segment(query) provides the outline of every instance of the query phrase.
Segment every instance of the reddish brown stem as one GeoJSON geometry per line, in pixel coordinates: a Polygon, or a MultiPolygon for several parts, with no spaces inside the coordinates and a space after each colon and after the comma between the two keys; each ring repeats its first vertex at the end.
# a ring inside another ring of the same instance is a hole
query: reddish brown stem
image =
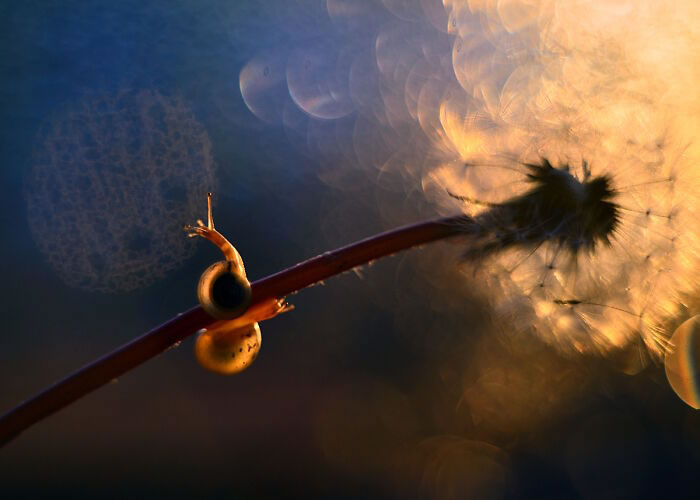
{"type": "MultiPolygon", "coordinates": [[[[201,329],[207,327],[216,321],[197,306],[163,324],[87,365],[12,409],[0,418],[0,446],[8,442],[32,425],[157,355],[201,329]]],[[[252,298],[251,305],[271,297],[281,297],[358,266],[409,248],[458,235],[465,216],[454,216],[406,226],[371,237],[313,258],[282,271],[252,283],[252,298]]]]}

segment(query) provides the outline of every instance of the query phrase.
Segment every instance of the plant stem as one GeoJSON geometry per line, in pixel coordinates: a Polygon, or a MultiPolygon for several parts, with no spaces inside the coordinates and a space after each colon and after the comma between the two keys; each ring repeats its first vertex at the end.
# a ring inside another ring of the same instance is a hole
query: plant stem
{"type": "MultiPolygon", "coordinates": [[[[207,315],[200,307],[196,306],[85,366],[12,409],[0,417],[0,446],[4,445],[29,427],[87,394],[106,384],[164,351],[203,328],[210,327],[216,320],[207,315]]],[[[323,254],[252,283],[252,296],[251,305],[272,297],[279,298],[323,280],[379,258],[413,247],[458,235],[465,216],[453,216],[401,227],[323,254]]]]}

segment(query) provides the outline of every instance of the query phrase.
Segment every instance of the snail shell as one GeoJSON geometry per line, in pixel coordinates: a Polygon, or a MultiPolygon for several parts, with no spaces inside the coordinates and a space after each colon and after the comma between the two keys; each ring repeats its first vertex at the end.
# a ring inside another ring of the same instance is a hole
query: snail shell
{"type": "Polygon", "coordinates": [[[256,358],[261,348],[261,333],[258,323],[257,322],[233,329],[226,328],[227,324],[223,324],[221,328],[200,331],[195,344],[195,356],[199,363],[205,368],[213,372],[224,375],[230,375],[238,373],[249,367],[256,358]]]}
{"type": "Polygon", "coordinates": [[[251,286],[244,274],[240,272],[234,262],[228,260],[216,262],[204,271],[200,278],[197,289],[198,299],[203,309],[214,318],[222,320],[230,320],[238,317],[245,313],[249,306],[251,298],[251,286]]]}

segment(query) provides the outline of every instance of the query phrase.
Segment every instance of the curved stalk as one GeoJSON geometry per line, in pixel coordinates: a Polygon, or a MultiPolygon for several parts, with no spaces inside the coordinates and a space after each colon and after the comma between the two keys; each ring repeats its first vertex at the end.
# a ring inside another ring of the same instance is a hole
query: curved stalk
{"type": "MultiPolygon", "coordinates": [[[[29,427],[161,353],[201,329],[210,327],[217,322],[203,311],[199,305],[184,313],[180,314],[143,335],[90,363],[7,412],[0,419],[0,446],[4,445],[29,427]]],[[[269,298],[279,298],[361,265],[406,249],[458,235],[467,216],[459,215],[406,226],[373,236],[308,260],[252,283],[252,295],[251,306],[269,298]]]]}

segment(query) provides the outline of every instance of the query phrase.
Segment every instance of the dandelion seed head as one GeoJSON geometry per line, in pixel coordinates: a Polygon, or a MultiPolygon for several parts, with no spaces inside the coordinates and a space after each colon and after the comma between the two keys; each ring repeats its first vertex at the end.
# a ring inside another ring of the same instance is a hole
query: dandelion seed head
{"type": "MultiPolygon", "coordinates": [[[[501,160],[501,164],[471,164],[464,168],[464,178],[457,184],[468,189],[474,198],[460,197],[474,221],[466,227],[468,271],[484,281],[496,314],[523,328],[533,328],[545,340],[566,352],[605,353],[624,346],[639,334],[651,352],[662,354],[668,347],[664,324],[679,312],[684,294],[692,293],[694,285],[687,277],[698,265],[694,194],[688,191],[695,182],[687,177],[682,185],[669,175],[666,161],[653,168],[633,165],[615,170],[586,162],[554,168],[545,159],[534,175],[532,163],[515,160],[501,160]],[[492,189],[472,181],[483,176],[469,174],[470,169],[488,170],[491,182],[506,170],[507,183],[519,186],[510,199],[493,203],[486,198],[492,189]],[[555,177],[550,184],[542,184],[542,175],[548,171],[555,177]],[[523,180],[513,183],[513,173],[518,173],[523,180]]],[[[452,175],[446,175],[451,190],[455,184],[454,171],[451,167],[452,175]]],[[[439,169],[435,175],[445,175],[439,169]]]]}
{"type": "Polygon", "coordinates": [[[564,2],[450,2],[447,6],[453,37],[452,66],[460,86],[443,85],[436,137],[441,158],[423,177],[423,189],[448,213],[458,206],[475,221],[466,231],[466,277],[481,281],[497,315],[516,331],[533,330],[544,340],[566,353],[609,353],[641,338],[650,351],[660,356],[669,349],[665,325],[680,311],[686,297],[697,290],[692,277],[698,272],[698,148],[695,143],[698,103],[691,97],[697,57],[683,47],[700,37],[697,29],[678,14],[648,1],[636,4],[580,1],[564,2]]]}
{"type": "MultiPolygon", "coordinates": [[[[528,171],[526,175],[530,188],[522,194],[501,203],[492,203],[455,196],[456,198],[489,206],[489,210],[480,214],[465,224],[464,232],[471,237],[470,247],[465,256],[470,260],[513,247],[531,247],[534,252],[544,241],[556,241],[564,250],[574,254],[583,249],[593,251],[599,243],[610,245],[610,239],[619,222],[619,206],[611,199],[616,195],[607,176],[593,177],[588,176],[581,181],[573,176],[568,165],[555,168],[544,158],[540,164],[524,164],[528,171]]],[[[545,264],[549,270],[555,270],[555,264],[553,260],[545,264]]]]}

